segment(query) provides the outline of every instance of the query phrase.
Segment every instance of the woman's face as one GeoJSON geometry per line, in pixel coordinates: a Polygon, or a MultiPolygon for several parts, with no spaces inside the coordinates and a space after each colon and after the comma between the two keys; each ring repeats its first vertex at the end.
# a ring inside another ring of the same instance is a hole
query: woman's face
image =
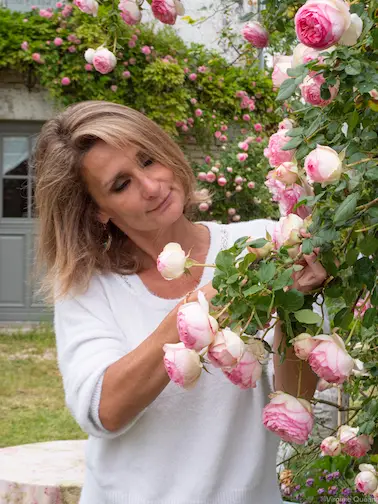
{"type": "Polygon", "coordinates": [[[176,179],[172,171],[168,168],[150,158],[136,148],[131,147],[124,151],[111,146],[99,140],[84,157],[82,174],[87,185],[89,192],[100,208],[100,219],[104,224],[110,219],[118,227],[126,232],[130,229],[145,231],[157,230],[170,225],[182,216],[185,203],[185,194],[180,181],[176,179]]]}

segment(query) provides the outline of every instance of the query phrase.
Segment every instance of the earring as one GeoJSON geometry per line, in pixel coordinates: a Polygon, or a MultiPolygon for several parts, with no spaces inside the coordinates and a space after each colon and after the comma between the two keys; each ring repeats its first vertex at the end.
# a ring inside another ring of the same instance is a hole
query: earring
{"type": "Polygon", "coordinates": [[[112,240],[112,236],[107,226],[107,224],[104,224],[104,232],[107,233],[107,237],[104,243],[103,244],[105,253],[108,252],[111,246],[112,240]]]}

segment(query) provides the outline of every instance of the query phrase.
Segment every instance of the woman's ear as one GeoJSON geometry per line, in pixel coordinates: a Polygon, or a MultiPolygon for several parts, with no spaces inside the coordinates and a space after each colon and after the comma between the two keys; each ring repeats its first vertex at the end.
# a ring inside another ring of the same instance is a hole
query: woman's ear
{"type": "Polygon", "coordinates": [[[109,222],[109,215],[104,212],[100,211],[97,214],[97,218],[99,222],[105,225],[109,222]]]}

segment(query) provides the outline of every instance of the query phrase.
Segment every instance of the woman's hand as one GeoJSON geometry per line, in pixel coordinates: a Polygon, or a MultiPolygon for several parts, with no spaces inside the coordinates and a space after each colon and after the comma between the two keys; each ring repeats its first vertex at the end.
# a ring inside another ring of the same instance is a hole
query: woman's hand
{"type": "Polygon", "coordinates": [[[294,283],[291,287],[296,289],[301,292],[306,293],[321,286],[327,278],[327,273],[316,257],[319,249],[315,249],[314,253],[307,255],[303,255],[303,259],[297,262],[297,264],[302,265],[303,269],[294,273],[292,276],[294,283]]]}

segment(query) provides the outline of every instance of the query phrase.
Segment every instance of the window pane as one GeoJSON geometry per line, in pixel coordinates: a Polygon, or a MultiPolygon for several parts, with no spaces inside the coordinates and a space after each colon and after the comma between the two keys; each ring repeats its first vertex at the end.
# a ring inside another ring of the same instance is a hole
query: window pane
{"type": "Polygon", "coordinates": [[[25,218],[28,217],[27,210],[27,179],[3,179],[3,217],[21,217],[25,218]]]}
{"type": "Polygon", "coordinates": [[[28,137],[23,137],[3,137],[3,158],[2,162],[3,166],[3,175],[27,175],[27,166],[29,154],[29,144],[28,137]]]}

